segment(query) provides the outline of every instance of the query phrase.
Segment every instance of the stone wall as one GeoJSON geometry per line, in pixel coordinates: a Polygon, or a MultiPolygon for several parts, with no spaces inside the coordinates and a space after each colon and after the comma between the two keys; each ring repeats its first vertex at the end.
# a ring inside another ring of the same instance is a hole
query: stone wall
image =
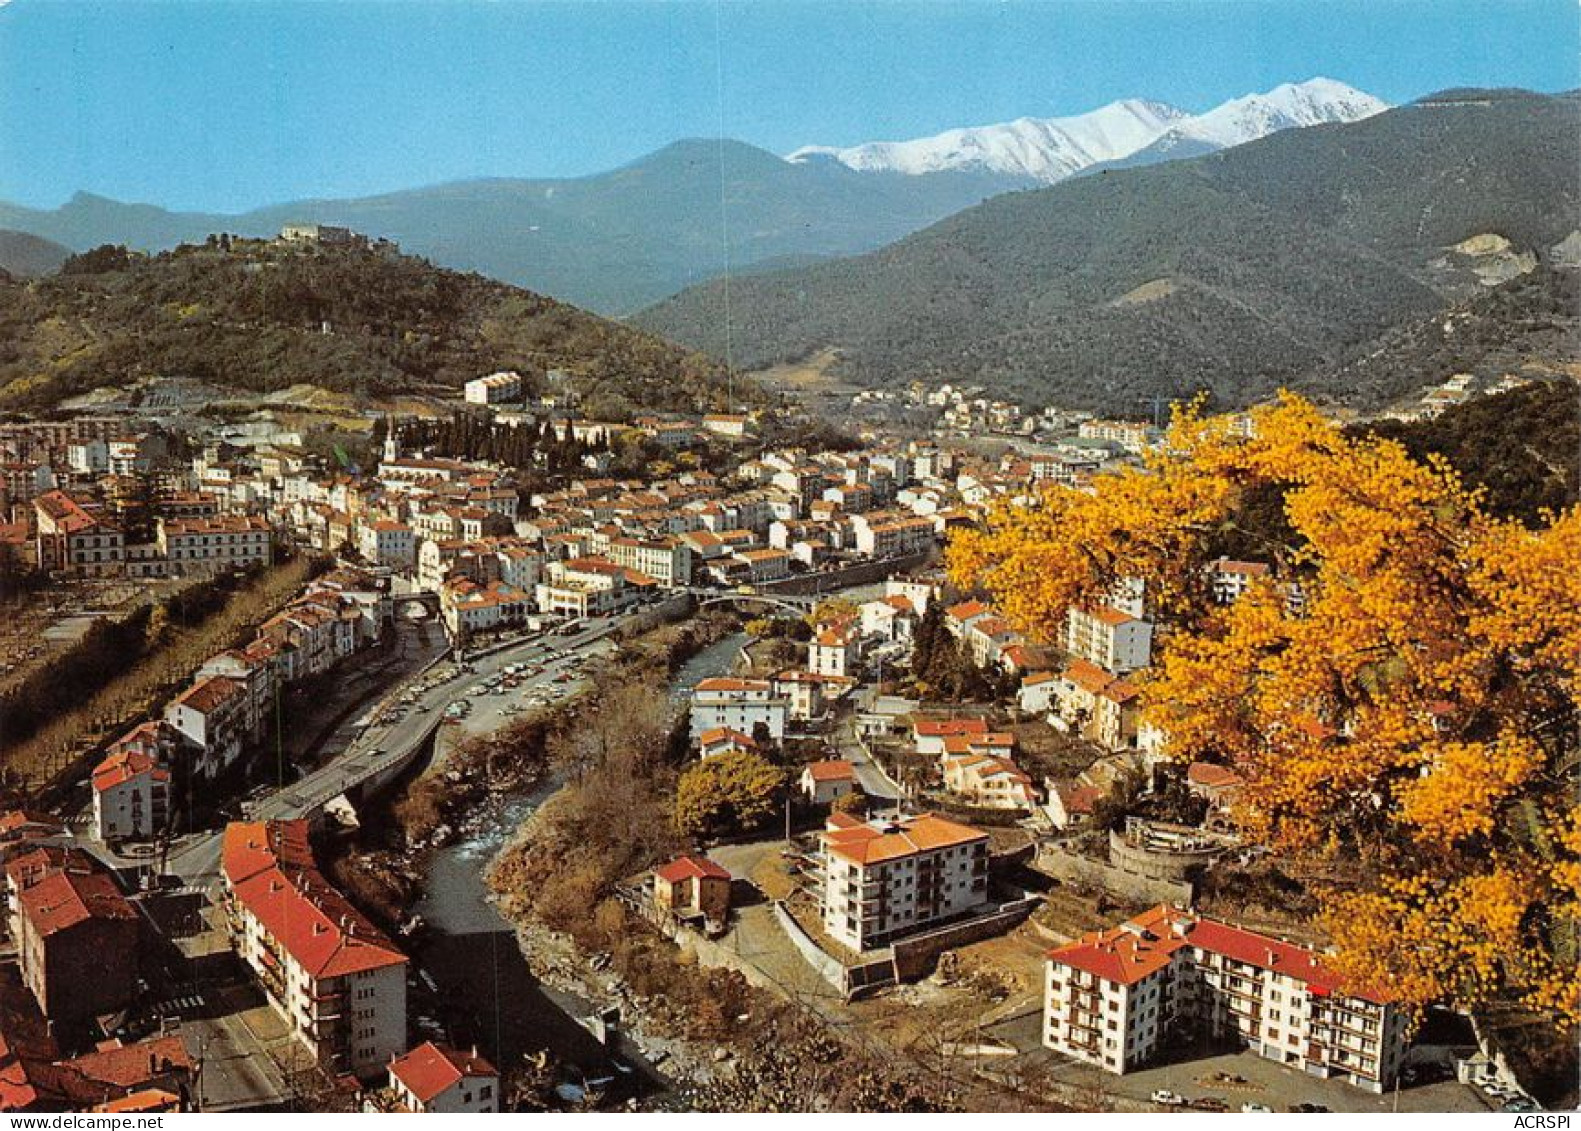
{"type": "Polygon", "coordinates": [[[1041,845],[1032,866],[1040,872],[1074,885],[1105,890],[1140,903],[1166,903],[1190,906],[1194,898],[1194,885],[1186,879],[1166,879],[1145,875],[1077,854],[1059,846],[1045,843],[1041,845]]]}

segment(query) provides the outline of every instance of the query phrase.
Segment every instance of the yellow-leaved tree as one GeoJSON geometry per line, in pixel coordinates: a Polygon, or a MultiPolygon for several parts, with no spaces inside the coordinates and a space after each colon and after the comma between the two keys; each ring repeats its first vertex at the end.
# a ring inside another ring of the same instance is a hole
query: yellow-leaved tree
{"type": "Polygon", "coordinates": [[[1447,465],[1416,463],[1393,441],[1347,435],[1301,399],[1288,395],[1238,421],[1178,409],[1164,444],[1139,467],[1099,476],[1088,490],[1054,486],[1033,506],[1001,505],[949,546],[948,563],[956,584],[986,587],[1002,610],[1032,634],[1054,639],[1069,606],[1099,603],[1124,578],[1142,578],[1160,626],[1155,666],[1141,678],[1146,720],[1166,734],[1170,757],[1227,763],[1245,778],[1242,826],[1278,849],[1327,861],[1344,880],[1319,891],[1339,973],[1416,1006],[1440,1000],[1469,1008],[1512,997],[1572,1025],[1580,1018],[1576,919],[1581,909],[1581,810],[1577,804],[1577,697],[1581,642],[1581,512],[1572,507],[1533,528],[1491,516],[1447,465]],[[1214,603],[1204,567],[1253,494],[1282,496],[1284,524],[1264,545],[1276,573],[1227,606],[1214,603]]]}

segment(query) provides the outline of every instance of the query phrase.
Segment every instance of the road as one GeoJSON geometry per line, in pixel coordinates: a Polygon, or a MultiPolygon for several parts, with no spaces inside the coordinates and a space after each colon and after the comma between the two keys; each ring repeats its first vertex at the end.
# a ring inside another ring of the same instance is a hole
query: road
{"type": "Polygon", "coordinates": [[[851,763],[858,783],[868,797],[897,803],[904,795],[899,786],[869,754],[856,734],[854,712],[849,712],[838,722],[834,737],[835,744],[842,757],[851,763]]]}
{"type": "MultiPolygon", "coordinates": [[[[503,700],[492,695],[474,698],[474,692],[510,664],[543,665],[540,673],[524,679],[514,694],[521,697],[536,687],[553,686],[568,666],[590,654],[633,614],[596,620],[572,637],[541,633],[488,655],[475,656],[466,664],[472,671],[458,670],[447,679],[432,682],[432,677],[419,677],[397,686],[383,700],[391,706],[411,687],[433,682],[406,707],[404,716],[393,723],[376,723],[363,731],[345,751],[299,781],[256,797],[245,807],[249,818],[257,820],[277,820],[310,815],[334,798],[376,776],[406,763],[444,722],[444,708],[458,700],[493,701],[490,706],[503,705],[503,700]]],[[[189,886],[205,886],[218,877],[222,833],[217,829],[180,838],[169,851],[169,870],[189,886]]]]}

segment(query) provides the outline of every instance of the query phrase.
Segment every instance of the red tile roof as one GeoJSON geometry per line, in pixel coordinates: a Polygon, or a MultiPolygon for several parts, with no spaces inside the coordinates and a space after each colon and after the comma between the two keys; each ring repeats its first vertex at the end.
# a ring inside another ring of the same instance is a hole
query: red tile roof
{"type": "Polygon", "coordinates": [[[675,883],[691,878],[709,878],[731,880],[731,875],[726,869],[709,859],[699,855],[687,854],[678,857],[666,864],[654,869],[655,875],[671,883],[675,883]]]}
{"type": "Polygon", "coordinates": [[[1239,786],[1244,782],[1241,776],[1228,768],[1212,763],[1197,761],[1190,764],[1187,769],[1188,782],[1207,788],[1223,788],[1239,786]]]}
{"type": "Polygon", "coordinates": [[[733,728],[719,727],[703,731],[699,737],[699,744],[705,747],[726,742],[749,749],[757,749],[757,742],[750,736],[733,728]]]}
{"type": "Polygon", "coordinates": [[[154,781],[169,782],[170,775],[153,755],[137,749],[129,749],[112,753],[96,766],[92,775],[92,787],[97,792],[102,792],[148,773],[154,781]]]}
{"type": "Polygon", "coordinates": [[[48,936],[93,920],[135,921],[136,914],[109,875],[101,871],[69,866],[48,873],[20,893],[19,900],[22,915],[39,935],[48,936]]]}
{"type": "Polygon", "coordinates": [[[965,735],[979,735],[988,733],[988,722],[980,718],[963,718],[959,719],[936,720],[922,719],[914,722],[914,732],[917,737],[943,737],[965,735]]]}
{"type": "Polygon", "coordinates": [[[821,837],[827,850],[855,863],[866,865],[882,863],[933,850],[988,840],[988,834],[932,814],[922,814],[895,822],[879,824],[870,822],[824,832],[821,837]]]}
{"type": "Polygon", "coordinates": [[[806,765],[805,772],[816,782],[827,782],[850,781],[854,779],[854,768],[850,762],[839,759],[828,759],[806,765]]]}
{"type": "Polygon", "coordinates": [[[1050,952],[1050,959],[1119,984],[1131,984],[1168,965],[1173,954],[1184,947],[1195,947],[1267,970],[1273,970],[1303,982],[1317,995],[1340,993],[1382,1003],[1389,998],[1379,992],[1346,987],[1332,971],[1323,966],[1317,954],[1308,948],[1191,913],[1160,905],[1122,925],[1092,933],[1050,952]]]}
{"type": "Polygon", "coordinates": [[[469,1052],[440,1046],[430,1041],[417,1046],[391,1063],[389,1071],[393,1081],[397,1081],[421,1103],[427,1104],[465,1078],[491,1078],[499,1076],[493,1065],[474,1050],[469,1052]]]}
{"type": "Polygon", "coordinates": [[[311,976],[319,980],[408,962],[408,958],[317,871],[307,839],[307,824],[304,820],[266,823],[234,823],[227,827],[222,847],[221,870],[237,899],[311,976]]]}

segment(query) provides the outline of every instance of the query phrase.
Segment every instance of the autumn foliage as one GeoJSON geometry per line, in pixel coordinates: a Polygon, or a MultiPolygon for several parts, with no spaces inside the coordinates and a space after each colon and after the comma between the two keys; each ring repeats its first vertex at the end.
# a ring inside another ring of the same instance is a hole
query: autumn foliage
{"type": "Polygon", "coordinates": [[[1337,879],[1320,893],[1340,972],[1415,1005],[1440,1000],[1470,1007],[1513,997],[1571,1024],[1578,1020],[1577,915],[1581,908],[1581,814],[1576,799],[1578,658],[1581,654],[1581,512],[1549,513],[1535,529],[1492,517],[1445,463],[1416,463],[1393,441],[1344,435],[1309,404],[1288,395],[1241,422],[1179,410],[1163,446],[1141,467],[1099,477],[1090,491],[1052,487],[1035,506],[1000,505],[981,528],[956,536],[947,559],[957,584],[987,588],[1001,609],[1031,633],[1054,638],[1069,605],[1099,602],[1122,577],[1142,577],[1160,626],[1157,664],[1142,681],[1147,721],[1164,732],[1171,757],[1232,764],[1248,782],[1241,819],[1249,834],[1328,866],[1337,879]],[[1252,492],[1280,491],[1290,537],[1265,543],[1274,574],[1229,606],[1213,603],[1204,567],[1252,492]]]}

